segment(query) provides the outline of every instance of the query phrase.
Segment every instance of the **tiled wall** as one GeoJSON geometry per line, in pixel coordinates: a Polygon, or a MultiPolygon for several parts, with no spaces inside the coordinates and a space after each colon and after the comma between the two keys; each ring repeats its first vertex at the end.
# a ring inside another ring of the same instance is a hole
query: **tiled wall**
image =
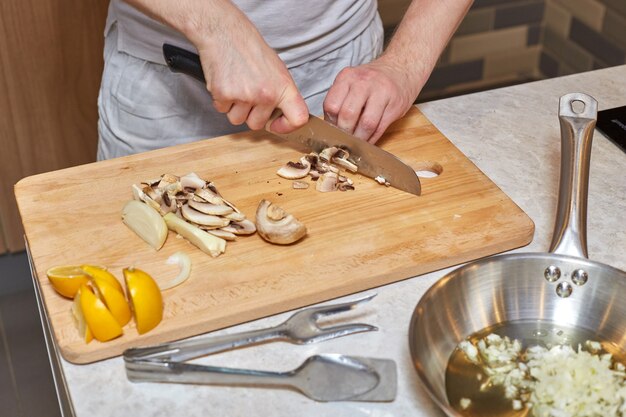
{"type": "MultiPolygon", "coordinates": [[[[452,94],[579,72],[626,63],[626,0],[476,0],[442,55],[438,64],[419,97],[421,101],[452,94]]],[[[379,7],[388,38],[411,0],[379,0],[379,7]]]]}
{"type": "Polygon", "coordinates": [[[626,0],[547,0],[546,5],[545,21],[543,39],[543,48],[540,60],[540,69],[543,75],[550,77],[574,73],[623,64],[626,62],[626,0]]]}

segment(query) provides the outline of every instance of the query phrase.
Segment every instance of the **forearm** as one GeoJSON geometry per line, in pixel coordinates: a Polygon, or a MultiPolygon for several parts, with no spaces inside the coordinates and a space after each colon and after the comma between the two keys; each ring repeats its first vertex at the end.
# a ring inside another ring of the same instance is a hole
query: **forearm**
{"type": "Polygon", "coordinates": [[[405,85],[412,89],[411,93],[416,97],[431,73],[440,55],[474,0],[413,0],[380,60],[401,68],[407,78],[405,85]]]}
{"type": "Polygon", "coordinates": [[[245,15],[229,0],[123,0],[127,3],[156,20],[179,31],[199,49],[210,47],[210,43],[223,41],[223,34],[236,33],[238,26],[246,25],[248,30],[254,26],[245,15]]]}

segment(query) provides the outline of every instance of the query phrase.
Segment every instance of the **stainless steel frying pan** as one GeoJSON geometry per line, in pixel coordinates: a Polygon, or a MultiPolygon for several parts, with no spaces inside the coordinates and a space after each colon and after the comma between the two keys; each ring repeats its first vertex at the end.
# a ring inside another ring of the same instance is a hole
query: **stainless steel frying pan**
{"type": "Polygon", "coordinates": [[[613,343],[619,349],[626,350],[626,273],[610,266],[587,259],[586,220],[589,167],[592,138],[597,112],[597,100],[583,93],[572,93],[561,97],[559,114],[562,146],[558,208],[550,253],[526,253],[495,256],[465,265],[444,276],[427,291],[417,305],[411,320],[409,338],[411,353],[419,378],[434,401],[450,416],[461,416],[450,404],[447,397],[445,375],[449,359],[457,344],[470,335],[487,328],[508,322],[527,321],[545,322],[580,330],[595,336],[596,340],[613,343]],[[577,106],[585,106],[581,112],[577,106]]]}

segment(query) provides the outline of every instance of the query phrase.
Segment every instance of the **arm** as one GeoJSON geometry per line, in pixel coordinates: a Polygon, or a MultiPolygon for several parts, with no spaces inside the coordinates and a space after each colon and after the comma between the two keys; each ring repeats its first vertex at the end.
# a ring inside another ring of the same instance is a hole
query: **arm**
{"type": "Polygon", "coordinates": [[[252,129],[260,129],[264,127],[274,109],[282,109],[283,116],[272,123],[272,130],[285,133],[303,125],[308,119],[308,109],[285,65],[274,51],[267,44],[251,21],[229,0],[124,0],[128,3],[149,16],[181,32],[198,50],[207,82],[206,87],[213,97],[213,104],[219,112],[226,113],[230,122],[236,125],[246,123],[252,129]]]}
{"type": "Polygon", "coordinates": [[[441,53],[472,3],[472,0],[413,0],[385,52],[377,59],[367,64],[342,70],[331,87],[324,102],[324,111],[327,119],[343,129],[364,140],[374,143],[378,140],[390,124],[404,115],[413,104],[432,71],[441,53]]]}

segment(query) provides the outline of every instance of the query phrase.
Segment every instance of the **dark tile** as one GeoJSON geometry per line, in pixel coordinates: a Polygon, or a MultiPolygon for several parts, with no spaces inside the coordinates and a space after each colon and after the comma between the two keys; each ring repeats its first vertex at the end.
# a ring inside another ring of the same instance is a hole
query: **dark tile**
{"type": "Polygon", "coordinates": [[[476,9],[486,7],[500,6],[515,3],[519,1],[517,0],[475,0],[472,6],[473,9],[476,9]]]}
{"type": "Polygon", "coordinates": [[[595,70],[599,69],[603,69],[609,67],[608,65],[602,62],[595,60],[594,60],[592,69],[595,70]]]}
{"type": "Polygon", "coordinates": [[[622,0],[603,0],[603,2],[607,8],[607,14],[616,12],[617,13],[621,14],[622,16],[626,17],[626,1],[622,0]]]}
{"type": "Polygon", "coordinates": [[[546,52],[542,52],[540,56],[539,65],[540,72],[546,77],[550,78],[557,77],[559,69],[559,65],[558,61],[546,52]]]}
{"type": "Polygon", "coordinates": [[[580,46],[569,39],[565,39],[560,35],[549,28],[544,28],[543,35],[543,46],[546,51],[550,52],[552,56],[556,58],[560,64],[565,64],[575,72],[582,72],[591,70],[593,58],[592,54],[585,50],[580,46]]]}
{"type": "Polygon", "coordinates": [[[56,394],[36,302],[33,290],[11,294],[0,298],[0,315],[2,316],[7,343],[7,350],[13,367],[20,406],[24,416],[44,416],[55,417],[60,415],[56,394]]]}
{"type": "Polygon", "coordinates": [[[483,59],[479,60],[471,61],[460,63],[447,65],[436,68],[431,75],[423,90],[428,91],[442,89],[452,85],[475,81],[482,79],[483,69],[483,59]]]}
{"type": "Polygon", "coordinates": [[[0,296],[23,291],[28,289],[32,289],[32,281],[27,257],[25,252],[19,252],[17,253],[0,255],[0,296]]]}
{"type": "Polygon", "coordinates": [[[542,30],[542,26],[539,24],[533,24],[528,27],[527,38],[527,46],[530,46],[539,44],[541,39],[542,30]]]}
{"type": "Polygon", "coordinates": [[[611,66],[625,63],[626,53],[614,44],[606,39],[601,34],[597,33],[575,17],[572,19],[569,37],[575,42],[594,56],[606,62],[611,66]]]}
{"type": "Polygon", "coordinates": [[[523,25],[534,23],[540,23],[543,18],[545,7],[545,3],[540,1],[498,8],[495,13],[494,28],[498,29],[507,27],[523,25]]]}
{"type": "MultiPolygon", "coordinates": [[[[620,15],[616,13],[610,13],[608,10],[605,16],[603,25],[602,30],[602,34],[609,40],[615,43],[619,47],[623,50],[626,50],[626,17],[620,15]]],[[[626,4],[626,1],[623,2],[626,4]]]]}
{"type": "Polygon", "coordinates": [[[489,8],[485,9],[471,10],[462,21],[455,33],[455,36],[458,36],[484,32],[491,30],[493,27],[494,13],[494,9],[489,8]]]}

